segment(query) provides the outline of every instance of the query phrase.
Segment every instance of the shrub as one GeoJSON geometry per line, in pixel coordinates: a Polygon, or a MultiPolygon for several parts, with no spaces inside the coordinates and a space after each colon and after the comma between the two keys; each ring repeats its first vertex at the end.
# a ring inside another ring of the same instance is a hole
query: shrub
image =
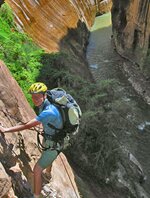
{"type": "Polygon", "coordinates": [[[22,89],[30,103],[31,99],[29,94],[27,94],[28,87],[33,83],[35,82],[39,74],[39,71],[42,66],[40,62],[40,58],[44,51],[37,46],[36,46],[30,38],[24,33],[18,32],[16,27],[14,23],[12,11],[6,3],[1,7],[0,12],[0,30],[1,28],[0,35],[0,59],[2,59],[6,64],[22,89]]]}

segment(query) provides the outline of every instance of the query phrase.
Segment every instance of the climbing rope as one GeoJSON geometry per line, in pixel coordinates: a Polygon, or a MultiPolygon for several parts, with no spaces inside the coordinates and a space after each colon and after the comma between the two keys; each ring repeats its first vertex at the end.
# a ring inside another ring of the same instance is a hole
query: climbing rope
{"type": "Polygon", "coordinates": [[[77,198],[81,198],[79,197],[78,196],[78,195],[72,181],[67,169],[63,160],[60,154],[59,156],[64,167],[68,177],[70,181],[72,187],[77,198]]]}

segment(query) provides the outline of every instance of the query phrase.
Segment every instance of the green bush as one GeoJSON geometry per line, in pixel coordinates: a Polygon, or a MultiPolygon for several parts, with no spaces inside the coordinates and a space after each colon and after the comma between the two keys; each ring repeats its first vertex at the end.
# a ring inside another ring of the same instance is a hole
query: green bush
{"type": "Polygon", "coordinates": [[[22,33],[18,32],[16,26],[15,26],[12,12],[8,5],[6,3],[1,7],[0,12],[0,59],[4,61],[19,84],[26,96],[31,105],[32,105],[30,95],[26,93],[28,89],[31,84],[34,83],[39,75],[39,71],[42,66],[40,62],[41,55],[43,54],[43,50],[36,46],[30,38],[24,33],[22,33]]]}
{"type": "Polygon", "coordinates": [[[8,5],[8,4],[5,3],[1,6],[0,11],[0,17],[4,22],[5,20],[6,24],[8,24],[9,27],[14,28],[15,28],[14,17],[11,9],[8,5]]]}

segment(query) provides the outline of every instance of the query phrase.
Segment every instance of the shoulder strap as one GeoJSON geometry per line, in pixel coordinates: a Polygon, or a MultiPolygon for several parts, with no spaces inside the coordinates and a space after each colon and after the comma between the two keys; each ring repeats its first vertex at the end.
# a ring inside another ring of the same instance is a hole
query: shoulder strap
{"type": "Polygon", "coordinates": [[[66,93],[66,91],[64,89],[60,88],[55,88],[50,91],[60,91],[64,92],[65,95],[66,93]]]}
{"type": "Polygon", "coordinates": [[[51,128],[57,130],[55,131],[60,131],[63,130],[55,127],[55,126],[50,123],[46,124],[51,128]]]}

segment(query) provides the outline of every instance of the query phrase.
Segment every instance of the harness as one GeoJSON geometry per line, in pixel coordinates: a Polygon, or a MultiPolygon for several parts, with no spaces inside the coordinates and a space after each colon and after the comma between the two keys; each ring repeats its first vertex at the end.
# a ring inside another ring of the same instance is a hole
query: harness
{"type": "Polygon", "coordinates": [[[55,141],[53,138],[53,136],[51,135],[45,134],[43,131],[42,133],[38,131],[37,134],[37,141],[38,147],[40,150],[45,151],[49,149],[50,150],[57,150],[59,153],[61,149],[60,143],[55,141]],[[42,136],[44,140],[42,144],[41,142],[40,137],[40,135],[42,136]],[[48,142],[49,146],[47,144],[48,142]]]}

